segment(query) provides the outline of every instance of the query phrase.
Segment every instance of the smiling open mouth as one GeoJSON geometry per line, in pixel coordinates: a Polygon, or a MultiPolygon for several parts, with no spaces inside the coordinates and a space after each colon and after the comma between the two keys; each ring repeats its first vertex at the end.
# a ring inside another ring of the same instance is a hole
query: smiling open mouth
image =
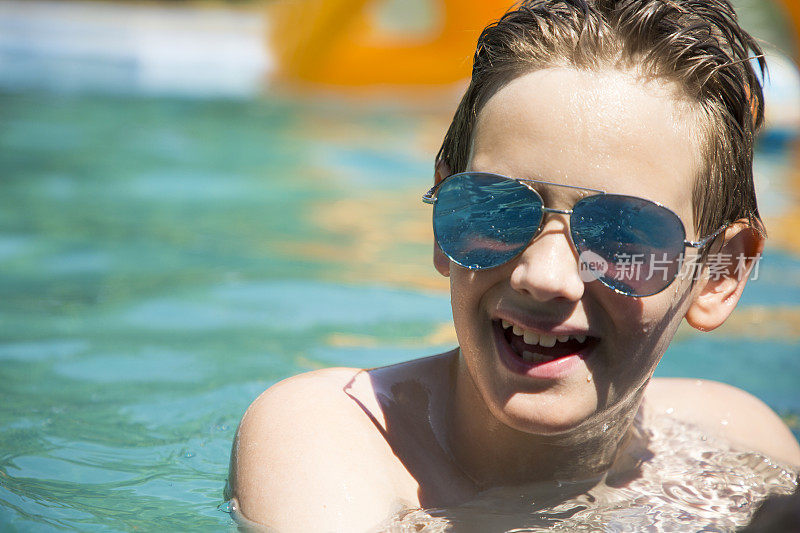
{"type": "Polygon", "coordinates": [[[514,354],[524,362],[534,365],[541,365],[562,358],[585,353],[590,347],[596,343],[597,339],[593,337],[584,335],[565,335],[557,336],[538,333],[524,329],[505,320],[496,322],[496,327],[502,328],[502,334],[514,354]]]}

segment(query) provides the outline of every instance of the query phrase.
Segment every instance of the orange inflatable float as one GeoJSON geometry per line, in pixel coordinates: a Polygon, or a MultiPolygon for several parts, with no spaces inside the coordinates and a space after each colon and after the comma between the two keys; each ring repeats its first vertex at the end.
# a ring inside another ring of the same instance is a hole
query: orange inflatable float
{"type": "Polygon", "coordinates": [[[328,85],[365,86],[374,85],[440,85],[454,82],[469,76],[474,45],[486,22],[499,18],[515,0],[439,0],[434,2],[440,23],[424,34],[410,36],[382,30],[376,22],[375,11],[376,0],[303,0],[274,2],[269,18],[272,23],[272,49],[278,61],[279,74],[286,79],[328,85]]]}
{"type": "Polygon", "coordinates": [[[800,62],[800,0],[776,0],[784,9],[785,12],[788,16],[791,27],[793,31],[793,36],[795,41],[796,61],[800,62]]]}
{"type": "MultiPolygon", "coordinates": [[[[279,76],[290,81],[332,86],[413,86],[450,84],[469,76],[473,49],[478,36],[487,22],[499,18],[516,0],[429,0],[437,11],[439,23],[422,36],[384,31],[376,21],[375,8],[387,0],[281,0],[271,4],[272,48],[277,60],[279,76]]],[[[800,31],[800,0],[775,0],[784,8],[793,25],[796,37],[800,31]]]]}

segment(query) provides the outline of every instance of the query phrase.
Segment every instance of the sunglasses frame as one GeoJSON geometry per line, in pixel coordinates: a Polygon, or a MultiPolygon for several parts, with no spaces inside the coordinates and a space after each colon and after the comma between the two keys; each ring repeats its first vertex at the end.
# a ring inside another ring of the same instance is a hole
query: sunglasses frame
{"type": "MultiPolygon", "coordinates": [[[[596,194],[587,195],[576,201],[576,203],[591,197],[608,194],[606,191],[590,188],[556,183],[540,180],[535,180],[519,178],[514,178],[490,172],[474,172],[468,171],[450,175],[436,184],[422,196],[423,203],[435,205],[438,193],[442,185],[453,178],[464,176],[483,176],[519,182],[527,187],[538,196],[542,203],[542,217],[536,232],[532,235],[528,245],[536,238],[542,229],[545,213],[554,213],[572,216],[574,209],[559,209],[544,206],[544,200],[539,192],[526,184],[536,184],[591,192],[596,194]]],[[[686,227],[679,215],[661,203],[641,197],[619,194],[613,195],[627,197],[648,202],[668,211],[679,221],[684,233],[683,245],[697,249],[701,249],[713,241],[721,232],[727,228],[729,224],[724,224],[712,233],[696,241],[686,239],[686,227]]],[[[602,284],[617,293],[632,297],[644,297],[659,293],[667,288],[674,282],[675,277],[663,288],[651,294],[630,294],[608,285],[602,279],[598,279],[602,284]]],[[[472,270],[486,270],[493,267],[473,267],[462,263],[445,253],[450,260],[462,267],[472,270]]],[[[570,229],[570,240],[573,248],[577,249],[570,229]]]]}

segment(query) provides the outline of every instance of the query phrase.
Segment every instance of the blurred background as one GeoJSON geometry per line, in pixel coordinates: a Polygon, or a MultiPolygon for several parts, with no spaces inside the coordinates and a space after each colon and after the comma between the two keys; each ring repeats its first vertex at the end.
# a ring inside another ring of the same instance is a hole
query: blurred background
{"type": "MultiPolygon", "coordinates": [[[[419,201],[432,182],[433,160],[468,75],[473,44],[482,26],[506,10],[506,2],[423,0],[309,0],[261,2],[0,1],[0,530],[234,529],[221,499],[231,441],[241,413],[263,389],[292,374],[328,366],[373,367],[455,347],[446,282],[431,267],[430,209],[419,201]]],[[[732,383],[764,399],[800,436],[800,144],[800,76],[797,69],[800,5],[794,0],[735,0],[744,26],[764,41],[771,71],[766,81],[768,124],[759,144],[756,169],[761,209],[770,233],[768,250],[735,315],[719,330],[705,335],[683,328],[662,362],[658,375],[703,377],[732,383]]]]}

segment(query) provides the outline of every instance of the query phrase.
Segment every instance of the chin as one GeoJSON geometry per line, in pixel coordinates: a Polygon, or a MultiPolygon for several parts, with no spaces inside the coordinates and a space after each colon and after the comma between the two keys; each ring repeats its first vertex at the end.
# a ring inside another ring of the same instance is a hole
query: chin
{"type": "Polygon", "coordinates": [[[596,406],[582,405],[575,405],[565,406],[562,398],[558,401],[544,401],[535,395],[518,393],[511,397],[495,415],[501,422],[515,430],[526,433],[545,435],[560,435],[577,429],[592,419],[596,411],[596,406]]]}

